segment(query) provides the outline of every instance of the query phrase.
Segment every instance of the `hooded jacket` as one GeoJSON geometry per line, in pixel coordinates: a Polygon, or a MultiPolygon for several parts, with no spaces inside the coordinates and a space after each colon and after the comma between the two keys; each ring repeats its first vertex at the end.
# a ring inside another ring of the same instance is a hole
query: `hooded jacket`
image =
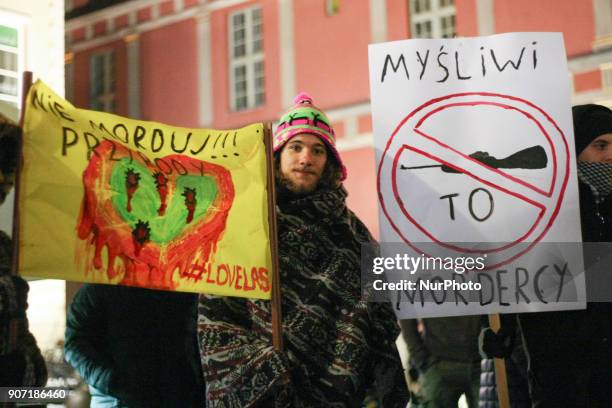
{"type": "Polygon", "coordinates": [[[77,293],[68,310],[65,341],[65,358],[89,385],[92,398],[91,407],[199,407],[203,405],[203,392],[204,386],[200,369],[195,335],[197,294],[179,293],[120,286],[86,284],[77,293]]]}
{"type": "MultiPolygon", "coordinates": [[[[612,302],[588,302],[587,310],[577,310],[541,313],[529,313],[520,315],[519,319],[529,357],[530,391],[534,407],[547,407],[570,406],[574,407],[607,406],[609,390],[612,385],[610,373],[612,350],[609,343],[612,336],[612,302]]],[[[590,186],[581,180],[579,184],[581,224],[583,242],[610,242],[612,238],[612,195],[597,200],[590,186]]],[[[603,134],[612,133],[612,111],[602,106],[587,104],[573,107],[576,155],[580,154],[594,139],[603,134]]],[[[600,254],[587,244],[584,248],[587,291],[600,284],[609,285],[609,265],[605,264],[598,268],[592,267],[598,263],[600,254]]],[[[592,300],[590,293],[586,300],[592,300]]]]}

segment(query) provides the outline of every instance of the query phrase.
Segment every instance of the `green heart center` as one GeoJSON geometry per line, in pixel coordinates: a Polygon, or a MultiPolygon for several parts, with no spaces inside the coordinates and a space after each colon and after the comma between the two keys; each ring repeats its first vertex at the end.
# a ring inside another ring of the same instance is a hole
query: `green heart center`
{"type": "Polygon", "coordinates": [[[170,242],[182,232],[187,226],[197,223],[207,212],[218,193],[218,188],[214,179],[210,176],[188,175],[180,175],[175,178],[175,187],[171,186],[172,179],[166,180],[166,186],[165,208],[161,212],[164,187],[160,188],[154,176],[147,167],[127,158],[123,158],[115,164],[111,173],[110,182],[113,206],[122,219],[134,230],[139,222],[147,222],[150,231],[149,240],[162,245],[170,242]]]}

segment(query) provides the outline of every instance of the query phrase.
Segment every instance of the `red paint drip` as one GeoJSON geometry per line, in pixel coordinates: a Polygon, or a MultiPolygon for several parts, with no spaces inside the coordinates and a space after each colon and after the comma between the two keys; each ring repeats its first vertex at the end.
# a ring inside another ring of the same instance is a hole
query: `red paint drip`
{"type": "Polygon", "coordinates": [[[132,232],[132,238],[135,252],[136,256],[139,256],[142,248],[150,239],[150,230],[148,222],[139,221],[132,232]]]}
{"type": "MultiPolygon", "coordinates": [[[[224,167],[179,155],[171,155],[164,158],[169,162],[174,160],[187,169],[190,175],[211,177],[217,185],[218,193],[206,214],[195,222],[191,221],[182,233],[169,243],[162,245],[149,240],[138,225],[133,228],[118,214],[111,201],[102,199],[104,190],[110,190],[110,176],[116,161],[109,160],[114,149],[114,159],[131,157],[150,170],[152,174],[161,171],[150,161],[145,161],[138,155],[121,145],[105,140],[96,148],[97,154],[93,155],[83,175],[84,195],[77,230],[78,237],[88,242],[89,251],[84,254],[87,259],[84,276],[94,269],[99,270],[103,268],[102,252],[106,247],[107,255],[106,275],[110,280],[123,273],[123,277],[119,284],[170,290],[176,289],[177,283],[173,281],[173,275],[178,268],[179,276],[186,275],[194,263],[206,265],[225,229],[228,215],[234,199],[235,193],[230,173],[224,167]],[[102,174],[109,178],[101,181],[102,174]]],[[[167,185],[176,185],[177,173],[167,174],[167,185]]],[[[195,190],[193,208],[195,212],[195,190]]],[[[128,187],[128,199],[130,195],[128,187]]]]}
{"type": "Polygon", "coordinates": [[[140,178],[140,174],[135,172],[131,169],[128,169],[126,173],[126,187],[128,199],[127,204],[127,212],[131,212],[132,208],[131,205],[131,201],[134,194],[138,188],[140,178]]]}
{"type": "Polygon", "coordinates": [[[195,189],[186,188],[182,195],[185,197],[185,204],[188,211],[188,215],[186,221],[188,225],[193,219],[194,214],[197,203],[196,197],[196,193],[195,189]]]}
{"type": "Polygon", "coordinates": [[[191,223],[191,222],[193,219],[193,215],[195,210],[195,206],[189,205],[187,207],[188,211],[188,215],[186,221],[187,224],[191,223]]]}
{"type": "Polygon", "coordinates": [[[167,186],[168,180],[163,173],[159,172],[154,174],[155,181],[157,190],[159,195],[161,204],[158,210],[158,215],[163,216],[165,213],[167,206],[167,202],[168,188],[167,186]]]}

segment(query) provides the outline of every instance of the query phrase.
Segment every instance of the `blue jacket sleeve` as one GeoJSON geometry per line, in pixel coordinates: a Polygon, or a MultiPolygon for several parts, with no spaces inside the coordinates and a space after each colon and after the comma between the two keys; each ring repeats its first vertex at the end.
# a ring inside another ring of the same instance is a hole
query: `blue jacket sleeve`
{"type": "Polygon", "coordinates": [[[65,358],[79,373],[82,378],[90,385],[106,394],[114,395],[113,384],[113,363],[106,346],[108,341],[105,337],[106,317],[104,302],[101,295],[95,286],[85,285],[76,294],[68,310],[65,337],[65,358]]]}

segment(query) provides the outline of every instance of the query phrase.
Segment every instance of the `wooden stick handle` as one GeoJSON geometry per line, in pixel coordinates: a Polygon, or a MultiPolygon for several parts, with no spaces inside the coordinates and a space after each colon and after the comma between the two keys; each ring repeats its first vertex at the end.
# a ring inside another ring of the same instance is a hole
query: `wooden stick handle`
{"type": "Polygon", "coordinates": [[[32,80],[33,76],[31,71],[24,71],[22,78],[21,108],[19,125],[22,130],[22,134],[18,141],[17,154],[17,166],[15,174],[15,196],[13,212],[12,238],[13,246],[11,269],[11,274],[17,275],[19,270],[19,256],[20,238],[19,234],[20,228],[20,199],[21,187],[20,176],[23,165],[23,134],[26,106],[27,95],[32,85],[32,80]]]}
{"type": "Polygon", "coordinates": [[[264,128],[264,139],[266,144],[268,184],[268,211],[269,223],[270,245],[272,261],[272,290],[271,295],[272,317],[272,328],[273,344],[274,348],[280,351],[283,350],[282,325],[281,296],[280,275],[278,257],[277,224],[276,211],[275,173],[275,166],[273,150],[272,131],[272,123],[266,122],[264,128]]]}
{"type": "MultiPolygon", "coordinates": [[[[504,358],[494,358],[496,386],[500,408],[510,408],[510,404],[507,380],[505,362],[504,358]]],[[[501,320],[499,314],[489,315],[489,325],[493,331],[498,332],[501,327],[501,320]]]]}

